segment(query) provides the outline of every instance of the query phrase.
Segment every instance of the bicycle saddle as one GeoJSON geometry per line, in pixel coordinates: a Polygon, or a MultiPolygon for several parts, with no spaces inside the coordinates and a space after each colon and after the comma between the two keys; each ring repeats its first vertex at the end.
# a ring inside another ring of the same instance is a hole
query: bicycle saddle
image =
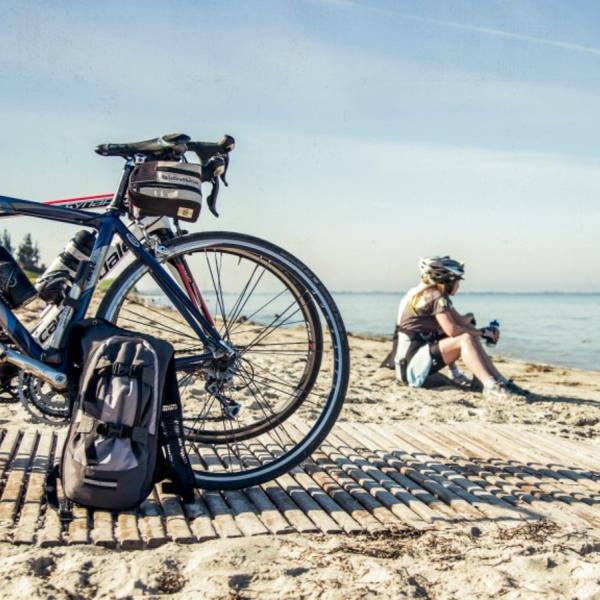
{"type": "Polygon", "coordinates": [[[153,139],[130,143],[124,143],[118,144],[110,143],[98,145],[95,150],[96,153],[103,156],[120,156],[125,158],[132,157],[136,154],[142,154],[158,158],[175,152],[180,154],[186,151],[186,144],[192,139],[188,136],[181,133],[172,133],[153,139]]]}

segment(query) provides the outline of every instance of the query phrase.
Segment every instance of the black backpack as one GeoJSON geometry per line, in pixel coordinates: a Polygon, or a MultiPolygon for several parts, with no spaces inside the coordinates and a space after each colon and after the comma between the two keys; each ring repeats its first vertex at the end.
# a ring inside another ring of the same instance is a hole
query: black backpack
{"type": "MultiPolygon", "coordinates": [[[[101,319],[90,319],[72,327],[70,357],[73,368],[70,378],[72,385],[71,420],[59,467],[66,502],[61,507],[61,516],[67,520],[70,516],[69,500],[90,508],[110,510],[125,510],[137,506],[148,496],[155,482],[170,479],[165,490],[178,493],[186,503],[193,501],[194,475],[184,446],[181,403],[177,382],[172,345],[148,335],[129,332],[101,319]]],[[[52,476],[49,483],[50,498],[56,491],[52,476]]]]}

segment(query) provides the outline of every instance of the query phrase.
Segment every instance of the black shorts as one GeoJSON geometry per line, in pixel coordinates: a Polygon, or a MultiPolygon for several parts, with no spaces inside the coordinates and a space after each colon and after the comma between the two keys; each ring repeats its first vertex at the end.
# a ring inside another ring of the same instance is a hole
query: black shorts
{"type": "Polygon", "coordinates": [[[432,361],[431,369],[430,370],[430,374],[434,373],[439,371],[446,366],[441,353],[438,342],[433,342],[435,343],[429,345],[429,350],[432,361]]]}

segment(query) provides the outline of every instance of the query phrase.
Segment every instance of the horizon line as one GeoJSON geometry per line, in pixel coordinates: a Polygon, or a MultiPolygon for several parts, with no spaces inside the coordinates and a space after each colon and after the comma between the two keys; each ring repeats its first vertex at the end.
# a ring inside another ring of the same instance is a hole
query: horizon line
{"type": "MultiPolygon", "coordinates": [[[[488,290],[478,291],[461,291],[461,295],[541,295],[590,295],[588,296],[600,295],[600,290],[594,291],[555,291],[551,290],[539,291],[498,291],[488,290]]],[[[332,290],[331,293],[336,294],[378,294],[397,295],[406,293],[407,290],[397,291],[369,290],[362,291],[360,290],[332,290]]]]}

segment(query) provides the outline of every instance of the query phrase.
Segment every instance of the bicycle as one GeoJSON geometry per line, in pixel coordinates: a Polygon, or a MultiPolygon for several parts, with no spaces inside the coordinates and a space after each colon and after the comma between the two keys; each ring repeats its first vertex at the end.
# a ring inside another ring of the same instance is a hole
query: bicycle
{"type": "Polygon", "coordinates": [[[170,134],[156,139],[126,144],[104,144],[95,151],[104,156],[120,156],[126,162],[115,194],[43,203],[0,196],[0,216],[23,215],[92,228],[96,236],[88,259],[82,260],[64,299],[45,308],[38,323],[30,333],[0,296],[0,324],[7,339],[0,343],[0,359],[19,369],[20,392],[44,414],[59,420],[66,414],[67,365],[65,347],[71,325],[81,320],[91,308],[92,297],[100,280],[106,280],[127,255],[133,260],[111,283],[94,315],[131,330],[167,337],[175,346],[176,366],[183,407],[184,429],[198,487],[209,489],[236,489],[255,485],[281,475],[310,455],[330,431],[342,407],[349,377],[349,353],[344,325],[332,297],[316,276],[295,257],[272,243],[244,234],[227,232],[187,233],[181,229],[179,220],[133,211],[128,192],[132,174],[139,165],[154,161],[187,162],[186,153],[194,152],[202,165],[202,181],[213,185],[207,200],[210,211],[217,216],[216,203],[220,182],[224,182],[234,141],[229,135],[218,143],[196,142],[184,134],[170,134]],[[88,209],[106,209],[98,214],[88,209]]]}

